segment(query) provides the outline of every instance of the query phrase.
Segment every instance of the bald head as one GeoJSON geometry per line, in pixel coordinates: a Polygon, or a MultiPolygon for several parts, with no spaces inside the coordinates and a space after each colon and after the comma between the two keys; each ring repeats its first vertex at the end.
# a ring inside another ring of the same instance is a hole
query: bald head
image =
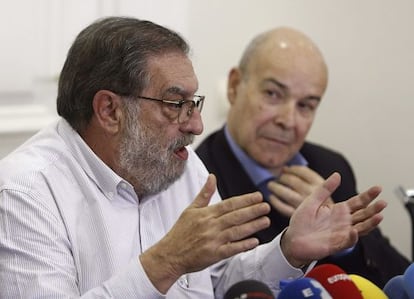
{"type": "Polygon", "coordinates": [[[322,54],[318,47],[310,38],[300,31],[287,27],[278,27],[260,34],[252,40],[245,50],[241,58],[239,65],[240,69],[246,76],[252,63],[255,64],[258,57],[265,57],[278,63],[283,63],[283,61],[292,64],[288,67],[300,68],[303,61],[307,64],[310,64],[310,67],[315,67],[323,73],[327,81],[327,67],[322,54]]]}

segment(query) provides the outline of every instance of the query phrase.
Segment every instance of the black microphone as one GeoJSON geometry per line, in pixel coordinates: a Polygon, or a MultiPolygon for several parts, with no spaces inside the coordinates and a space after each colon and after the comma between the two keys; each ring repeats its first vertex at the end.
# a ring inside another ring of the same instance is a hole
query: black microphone
{"type": "Polygon", "coordinates": [[[230,287],[225,294],[223,299],[242,299],[240,298],[247,299],[275,299],[273,294],[269,287],[265,284],[259,281],[255,280],[245,280],[237,283],[230,287]]]}

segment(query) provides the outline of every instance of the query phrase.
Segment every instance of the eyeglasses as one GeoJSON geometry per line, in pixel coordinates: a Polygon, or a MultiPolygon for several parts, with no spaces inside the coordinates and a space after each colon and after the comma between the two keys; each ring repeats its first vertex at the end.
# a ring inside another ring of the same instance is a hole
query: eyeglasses
{"type": "Polygon", "coordinates": [[[170,119],[178,119],[178,123],[184,123],[188,121],[191,117],[196,107],[201,114],[205,97],[206,96],[194,95],[192,100],[187,100],[183,99],[175,101],[171,100],[166,100],[147,97],[141,96],[136,96],[136,98],[161,102],[166,109],[165,112],[170,119]]]}

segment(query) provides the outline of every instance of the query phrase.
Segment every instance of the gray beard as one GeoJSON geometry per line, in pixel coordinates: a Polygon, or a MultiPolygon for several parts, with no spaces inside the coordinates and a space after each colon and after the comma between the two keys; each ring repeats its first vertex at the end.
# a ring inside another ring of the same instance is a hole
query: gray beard
{"type": "Polygon", "coordinates": [[[137,195],[141,198],[158,193],[166,189],[177,180],[181,177],[185,170],[186,162],[178,159],[174,154],[175,150],[181,147],[192,143],[194,139],[194,135],[185,135],[180,138],[173,141],[166,147],[161,141],[162,137],[150,127],[140,123],[136,118],[134,122],[128,122],[122,142],[121,140],[119,161],[121,170],[124,178],[128,180],[134,187],[137,195]]]}

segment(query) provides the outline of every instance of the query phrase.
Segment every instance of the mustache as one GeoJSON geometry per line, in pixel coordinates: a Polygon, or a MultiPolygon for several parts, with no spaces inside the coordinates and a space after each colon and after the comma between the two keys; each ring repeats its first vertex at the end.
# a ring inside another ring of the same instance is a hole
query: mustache
{"type": "Polygon", "coordinates": [[[194,141],[195,135],[193,134],[186,134],[181,137],[176,139],[170,144],[169,149],[169,150],[174,151],[180,148],[184,147],[193,143],[194,141]]]}

